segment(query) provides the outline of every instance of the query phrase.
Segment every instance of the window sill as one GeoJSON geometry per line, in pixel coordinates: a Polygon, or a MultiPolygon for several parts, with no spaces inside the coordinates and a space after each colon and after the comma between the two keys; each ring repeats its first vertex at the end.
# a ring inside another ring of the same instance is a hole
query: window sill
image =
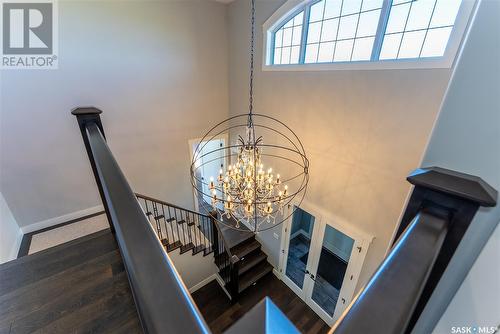
{"type": "Polygon", "coordinates": [[[441,57],[436,58],[422,58],[418,59],[396,60],[367,61],[347,62],[323,63],[302,64],[284,65],[269,65],[265,64],[261,67],[263,71],[325,71],[348,70],[394,70],[417,69],[426,69],[451,68],[453,64],[453,59],[448,59],[441,57]]]}

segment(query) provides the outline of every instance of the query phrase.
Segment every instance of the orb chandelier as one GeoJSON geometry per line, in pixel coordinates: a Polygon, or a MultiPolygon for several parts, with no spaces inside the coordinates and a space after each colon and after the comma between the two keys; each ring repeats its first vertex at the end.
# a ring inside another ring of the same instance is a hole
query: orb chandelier
{"type": "Polygon", "coordinates": [[[301,142],[295,133],[286,125],[275,118],[253,112],[254,39],[255,31],[255,0],[251,0],[252,9],[251,14],[250,91],[249,112],[231,117],[217,124],[207,132],[196,146],[190,168],[191,182],[201,207],[203,208],[220,223],[232,228],[257,232],[271,228],[285,221],[302,201],[305,195],[309,178],[309,162],[301,142]],[[222,142],[215,148],[210,143],[224,135],[230,138],[238,138],[231,144],[222,142]],[[214,165],[220,163],[220,169],[214,173],[214,165]],[[208,171],[215,175],[206,175],[208,171]]]}

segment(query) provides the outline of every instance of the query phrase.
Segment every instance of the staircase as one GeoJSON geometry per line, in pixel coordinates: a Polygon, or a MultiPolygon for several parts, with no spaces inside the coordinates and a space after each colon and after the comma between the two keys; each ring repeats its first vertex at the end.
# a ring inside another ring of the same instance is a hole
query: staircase
{"type": "Polygon", "coordinates": [[[172,204],[140,194],[135,194],[163,246],[168,253],[180,248],[180,254],[191,251],[192,256],[202,252],[204,257],[214,252],[214,261],[219,270],[219,275],[225,283],[225,287],[234,302],[240,296],[238,295],[274,269],[267,260],[267,256],[261,249],[261,245],[255,238],[255,234],[242,225],[243,230],[236,230],[219,223],[210,216],[182,208],[172,204]]]}
{"type": "Polygon", "coordinates": [[[241,293],[255,283],[260,279],[272,271],[273,267],[267,260],[267,256],[261,249],[261,245],[255,238],[255,234],[242,225],[240,226],[247,230],[236,230],[216,222],[217,237],[214,240],[214,254],[215,262],[219,270],[219,275],[224,281],[226,290],[230,293],[232,300],[236,301],[241,293]]]}
{"type": "Polygon", "coordinates": [[[140,194],[135,194],[158,237],[167,252],[171,252],[179,248],[181,254],[191,251],[193,255],[203,252],[203,256],[206,256],[213,252],[212,246],[213,242],[213,238],[211,217],[189,210],[185,209],[169,203],[140,194]]]}

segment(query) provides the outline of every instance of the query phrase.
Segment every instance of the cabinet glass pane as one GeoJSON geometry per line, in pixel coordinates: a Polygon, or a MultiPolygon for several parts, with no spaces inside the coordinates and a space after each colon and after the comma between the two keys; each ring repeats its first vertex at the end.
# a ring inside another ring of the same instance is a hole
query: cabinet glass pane
{"type": "Polygon", "coordinates": [[[288,251],[288,255],[286,269],[286,276],[296,285],[301,289],[303,288],[305,274],[310,248],[311,239],[313,231],[315,217],[297,207],[293,215],[290,234],[290,239],[288,251]]]}
{"type": "Polygon", "coordinates": [[[312,296],[312,300],[322,308],[327,313],[331,316],[333,316],[346,271],[352,249],[354,244],[354,240],[331,226],[327,225],[323,239],[321,252],[317,271],[314,280],[314,286],[312,296]]]}

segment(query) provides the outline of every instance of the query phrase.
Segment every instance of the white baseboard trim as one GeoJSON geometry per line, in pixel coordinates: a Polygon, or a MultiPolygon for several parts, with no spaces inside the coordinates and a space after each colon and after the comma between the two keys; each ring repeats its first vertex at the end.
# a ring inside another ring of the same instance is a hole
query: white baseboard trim
{"type": "Polygon", "coordinates": [[[71,213],[67,214],[57,217],[52,218],[25,226],[21,227],[22,234],[25,234],[37,231],[46,228],[63,223],[97,213],[104,210],[103,205],[99,205],[93,207],[71,213]]]}
{"type": "Polygon", "coordinates": [[[17,258],[21,244],[23,238],[23,234],[19,228],[18,233],[15,243],[12,246],[9,256],[9,259],[12,260],[17,258]]]}
{"type": "Polygon", "coordinates": [[[215,274],[216,278],[216,279],[222,289],[228,297],[230,299],[232,299],[229,293],[225,288],[224,286],[225,284],[223,280],[218,274],[218,273],[215,274]]]}
{"type": "Polygon", "coordinates": [[[189,292],[192,293],[196,291],[212,281],[217,279],[216,274],[214,274],[206,278],[189,289],[189,292]]]}
{"type": "Polygon", "coordinates": [[[280,281],[282,277],[282,274],[275,268],[273,268],[273,273],[280,281]]]}

